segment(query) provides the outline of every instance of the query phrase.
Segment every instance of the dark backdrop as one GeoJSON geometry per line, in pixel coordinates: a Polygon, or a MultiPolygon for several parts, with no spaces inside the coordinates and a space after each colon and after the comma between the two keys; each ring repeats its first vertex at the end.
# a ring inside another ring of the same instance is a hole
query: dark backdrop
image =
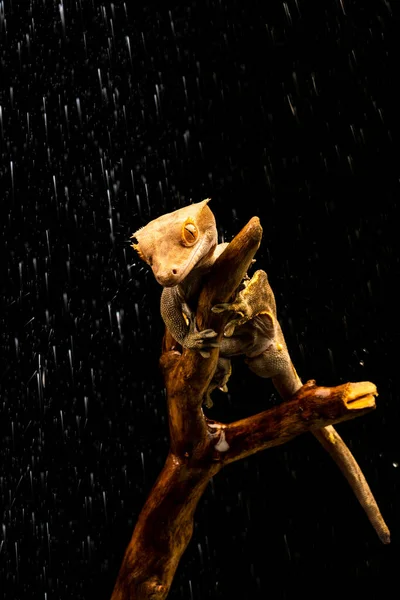
{"type": "MultiPolygon", "coordinates": [[[[265,232],[256,267],[267,270],[276,295],[279,315],[294,362],[301,377],[327,385],[370,379],[378,386],[377,412],[337,427],[359,461],[394,535],[391,547],[382,546],[340,474],[310,435],[226,468],[208,488],[197,510],[194,536],[181,562],[170,593],[170,599],[285,599],[357,592],[365,598],[388,597],[391,584],[397,586],[400,455],[398,440],[398,304],[396,295],[399,179],[396,83],[396,2],[328,1],[171,1],[159,9],[152,3],[72,1],[22,3],[6,0],[0,3],[0,98],[2,281],[1,343],[1,586],[5,599],[108,599],[138,514],[166,458],[168,443],[165,398],[157,365],[163,328],[159,314],[160,288],[129,246],[130,233],[162,213],[211,196],[221,239],[230,240],[252,215],[259,215],[265,232]]],[[[270,382],[258,380],[236,361],[228,397],[217,392],[211,417],[229,421],[264,409],[275,401],[270,382]]]]}

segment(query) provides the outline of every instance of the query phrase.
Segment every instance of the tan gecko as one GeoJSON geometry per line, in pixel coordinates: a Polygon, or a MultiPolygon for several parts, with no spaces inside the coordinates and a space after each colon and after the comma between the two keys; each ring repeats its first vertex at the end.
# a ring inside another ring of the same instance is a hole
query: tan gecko
{"type": "MultiPolygon", "coordinates": [[[[247,276],[243,281],[233,302],[214,306],[212,310],[216,312],[229,311],[230,317],[224,331],[224,336],[220,345],[215,342],[216,332],[210,329],[197,331],[195,313],[203,277],[228,244],[218,244],[215,219],[206,199],[157,218],[133,234],[133,247],[139,255],[151,268],[156,279],[163,287],[161,298],[161,314],[167,328],[175,340],[183,347],[198,351],[203,357],[208,358],[210,348],[219,347],[220,351],[217,369],[205,399],[205,405],[212,406],[210,392],[217,387],[224,391],[231,372],[230,357],[244,355],[249,368],[260,377],[271,379],[282,399],[288,399],[301,388],[302,383],[292,363],[277,316],[275,299],[266,274],[263,270],[256,271],[250,280],[247,276]]],[[[329,426],[312,432],[337,463],[347,479],[382,541],[387,544],[390,540],[390,535],[367,483],[355,459],[333,427],[329,426]]]]}

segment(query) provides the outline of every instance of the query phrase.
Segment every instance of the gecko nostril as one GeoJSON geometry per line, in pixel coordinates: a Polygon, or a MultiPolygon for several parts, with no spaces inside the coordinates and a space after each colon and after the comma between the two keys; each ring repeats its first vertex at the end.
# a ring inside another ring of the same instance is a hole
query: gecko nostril
{"type": "Polygon", "coordinates": [[[175,269],[172,269],[172,273],[173,275],[177,275],[178,272],[177,269],[173,268],[175,269]]]}

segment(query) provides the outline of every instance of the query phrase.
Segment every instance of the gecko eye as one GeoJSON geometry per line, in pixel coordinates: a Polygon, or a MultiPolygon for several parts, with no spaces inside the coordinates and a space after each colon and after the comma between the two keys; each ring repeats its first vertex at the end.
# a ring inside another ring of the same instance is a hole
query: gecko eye
{"type": "Polygon", "coordinates": [[[139,242],[138,241],[136,237],[135,236],[131,236],[132,242],[132,246],[138,245],[139,242]]]}
{"type": "Polygon", "coordinates": [[[198,237],[198,230],[195,224],[190,220],[189,220],[184,223],[182,230],[182,243],[186,246],[191,246],[197,241],[198,237]]]}

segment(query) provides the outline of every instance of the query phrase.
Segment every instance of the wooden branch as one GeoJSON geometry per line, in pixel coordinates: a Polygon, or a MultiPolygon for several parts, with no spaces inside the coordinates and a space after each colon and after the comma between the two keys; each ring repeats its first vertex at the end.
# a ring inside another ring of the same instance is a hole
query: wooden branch
{"type": "MultiPolygon", "coordinates": [[[[208,359],[204,359],[200,354],[180,347],[167,331],[163,343],[163,352],[160,363],[164,376],[167,392],[170,435],[170,451],[165,464],[144,506],[125,554],[111,600],[164,600],[167,596],[180,558],[191,538],[195,508],[208,482],[224,465],[269,447],[283,443],[308,430],[329,432],[332,424],[361,415],[375,408],[376,387],[368,382],[341,385],[335,388],[317,387],[314,382],[307,383],[287,402],[249,418],[227,425],[207,419],[202,410],[203,397],[216,368],[219,350],[213,350],[208,359]]],[[[258,219],[254,218],[239,233],[214,264],[200,295],[197,314],[198,329],[211,327],[218,332],[218,340],[222,337],[226,316],[211,313],[212,305],[230,300],[240,283],[260,243],[262,231],[258,219]]]]}
{"type": "Polygon", "coordinates": [[[193,515],[198,502],[209,480],[218,469],[218,464],[214,470],[211,464],[206,468],[194,468],[188,465],[188,461],[169,453],[165,465],[144,506],[125,554],[111,600],[161,600],[166,598],[181,556],[190,540],[193,528],[193,515]]]}
{"type": "Polygon", "coordinates": [[[273,408],[245,419],[224,426],[225,438],[229,448],[226,452],[223,462],[228,463],[244,458],[261,450],[282,444],[305,431],[319,429],[333,422],[337,423],[363,415],[375,408],[375,401],[374,397],[377,393],[375,385],[369,382],[348,383],[335,387],[317,387],[314,381],[309,381],[293,396],[291,400],[273,408]]]}
{"type": "MultiPolygon", "coordinates": [[[[204,419],[206,432],[203,438],[180,449],[184,453],[179,456],[170,451],[165,465],[145,504],[126,552],[111,600],[162,600],[167,597],[179,561],[192,536],[194,512],[208,482],[224,465],[269,447],[282,444],[314,427],[324,427],[367,413],[375,408],[374,396],[377,388],[369,382],[342,385],[335,388],[317,387],[314,382],[309,382],[289,401],[252,417],[227,425],[204,419]]],[[[179,360],[179,353],[172,352],[163,358],[167,379],[167,390],[170,382],[169,360],[179,360]]]]}
{"type": "MultiPolygon", "coordinates": [[[[164,351],[160,363],[164,376],[167,390],[170,436],[170,453],[163,469],[143,508],[131,540],[126,551],[111,600],[161,600],[166,597],[181,555],[190,540],[193,524],[193,514],[198,501],[208,481],[222,466],[213,459],[214,437],[210,432],[202,410],[203,397],[216,368],[219,354],[218,348],[212,351],[206,360],[198,353],[185,349],[182,354],[173,348],[178,346],[168,332],[163,340],[164,351]]],[[[199,298],[198,325],[201,329],[213,326],[221,339],[226,317],[216,316],[211,312],[211,305],[229,300],[241,282],[261,241],[262,231],[258,218],[253,218],[234,239],[214,264],[199,298]]]]}

